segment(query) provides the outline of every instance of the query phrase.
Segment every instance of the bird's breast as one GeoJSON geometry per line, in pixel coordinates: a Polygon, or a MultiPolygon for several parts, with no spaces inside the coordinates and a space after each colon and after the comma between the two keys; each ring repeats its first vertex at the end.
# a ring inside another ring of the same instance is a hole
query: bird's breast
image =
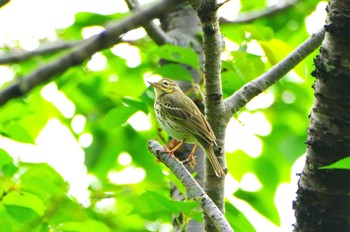
{"type": "Polygon", "coordinates": [[[156,117],[161,127],[166,131],[168,135],[175,139],[180,141],[183,139],[185,139],[187,143],[194,143],[197,141],[196,140],[192,135],[188,136],[188,132],[184,131],[183,125],[182,124],[178,122],[174,122],[168,115],[166,115],[162,109],[163,106],[161,104],[157,103],[154,107],[156,115],[156,117]]]}

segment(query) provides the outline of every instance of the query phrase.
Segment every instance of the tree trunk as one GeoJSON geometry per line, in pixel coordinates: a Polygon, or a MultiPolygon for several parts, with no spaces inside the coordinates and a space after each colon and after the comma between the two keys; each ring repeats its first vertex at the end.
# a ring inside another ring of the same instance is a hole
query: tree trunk
{"type": "Polygon", "coordinates": [[[350,231],[350,170],[340,169],[319,169],[319,168],[333,163],[350,155],[350,0],[330,0],[327,9],[328,14],[325,37],[319,54],[315,61],[316,70],[312,74],[317,78],[313,87],[315,92],[315,101],[310,116],[310,124],[308,129],[307,150],[306,162],[298,184],[297,199],[294,206],[295,210],[296,222],[294,231],[350,231]]]}
{"type": "MultiPolygon", "coordinates": [[[[171,39],[174,44],[185,47],[189,47],[197,51],[200,62],[202,59],[202,48],[201,39],[198,35],[201,30],[199,19],[196,13],[188,3],[183,3],[175,7],[174,10],[161,19],[162,28],[171,39]]],[[[203,231],[204,229],[203,223],[200,223],[192,219],[188,221],[181,216],[183,215],[178,215],[173,220],[174,231],[189,231],[187,232],[203,231]]],[[[204,167],[205,155],[203,150],[198,147],[195,153],[197,165],[193,169],[187,166],[189,171],[197,173],[195,177],[196,181],[203,187],[204,183],[204,167]]],[[[191,152],[193,145],[190,144],[186,144],[174,154],[181,160],[185,160],[191,152]]],[[[193,78],[197,84],[200,80],[200,74],[193,67],[183,66],[191,73],[193,78]]],[[[175,186],[173,185],[171,193],[173,199],[182,200],[185,198],[175,186]]],[[[193,87],[191,83],[187,81],[178,81],[178,83],[182,89],[186,92],[193,87]]],[[[197,106],[203,111],[203,104],[200,102],[196,102],[197,106]]],[[[195,97],[189,96],[195,101],[196,101],[195,97]]],[[[165,63],[168,61],[161,61],[161,63],[165,63]]]]}

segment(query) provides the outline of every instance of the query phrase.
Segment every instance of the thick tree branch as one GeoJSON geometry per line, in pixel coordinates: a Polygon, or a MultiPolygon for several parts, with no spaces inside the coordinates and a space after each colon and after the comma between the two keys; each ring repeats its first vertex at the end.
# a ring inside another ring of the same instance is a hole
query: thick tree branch
{"type": "Polygon", "coordinates": [[[230,225],[222,213],[219,209],[205,192],[191,175],[182,163],[176,159],[166,152],[164,152],[164,148],[157,141],[149,140],[148,148],[152,154],[156,156],[159,160],[167,166],[182,183],[184,185],[195,201],[197,201],[203,211],[203,213],[208,216],[213,224],[214,224],[218,231],[233,231],[230,225]]]}
{"type": "Polygon", "coordinates": [[[236,24],[249,23],[254,21],[260,18],[267,17],[286,10],[292,7],[294,7],[297,2],[297,0],[290,0],[292,1],[280,2],[276,3],[276,4],[266,8],[262,10],[247,12],[238,14],[237,18],[232,20],[229,20],[225,18],[224,17],[220,18],[220,23],[223,24],[236,24]]]}
{"type": "Polygon", "coordinates": [[[54,76],[62,73],[71,67],[80,64],[92,56],[96,52],[111,46],[118,42],[120,36],[130,30],[140,26],[146,21],[148,21],[169,10],[173,6],[182,2],[183,1],[171,0],[163,0],[149,7],[137,12],[133,15],[109,26],[106,30],[99,34],[92,37],[80,46],[76,47],[72,52],[36,70],[24,78],[18,79],[13,83],[0,91],[0,106],[13,98],[25,95],[27,93],[32,89],[37,86],[52,80],[54,76]]]}
{"type": "Polygon", "coordinates": [[[5,5],[11,1],[9,0],[0,0],[0,8],[4,6],[5,5]]]}
{"type": "Polygon", "coordinates": [[[70,42],[66,41],[55,41],[57,42],[45,44],[32,51],[16,50],[8,52],[1,53],[0,56],[0,64],[15,63],[25,60],[34,56],[46,54],[62,50],[73,47],[79,44],[81,42],[79,41],[74,41],[70,42]]]}
{"type": "Polygon", "coordinates": [[[271,68],[271,69],[254,80],[246,84],[240,89],[227,99],[225,101],[225,117],[227,121],[240,109],[253,98],[265,90],[276,82],[280,79],[292,69],[307,56],[320,46],[324,36],[324,31],[323,29],[318,32],[314,34],[299,46],[285,58],[280,62],[271,68]]]}
{"type": "MultiPolygon", "coordinates": [[[[166,44],[173,43],[173,41],[161,28],[156,25],[151,21],[146,21],[146,22],[142,24],[142,26],[146,31],[149,36],[157,45],[161,45],[166,44]]],[[[140,10],[141,8],[139,2],[136,0],[125,0],[125,1],[127,4],[129,9],[135,12],[140,10]]]]}
{"type": "Polygon", "coordinates": [[[316,78],[313,85],[314,93],[314,102],[309,116],[310,122],[307,132],[307,140],[306,161],[298,183],[297,198],[293,205],[295,210],[296,221],[293,232],[312,231],[350,231],[350,170],[344,168],[324,169],[320,168],[348,158],[350,153],[350,95],[349,91],[350,85],[350,35],[349,31],[350,25],[350,1],[338,0],[330,0],[326,8],[328,14],[325,27],[326,33],[318,56],[314,59],[315,69],[311,74],[316,78]]]}
{"type": "MultiPolygon", "coordinates": [[[[220,58],[222,49],[222,39],[216,13],[218,8],[216,1],[203,1],[196,10],[200,19],[202,27],[203,35],[204,68],[205,78],[204,77],[205,95],[205,103],[206,115],[217,137],[217,142],[219,146],[223,144],[224,130],[218,129],[224,127],[218,120],[220,117],[220,113],[223,109],[221,78],[221,62],[220,58]]],[[[197,6],[197,1],[190,2],[194,8],[197,6]]]]}
{"type": "MultiPolygon", "coordinates": [[[[219,6],[216,0],[203,0],[199,3],[197,0],[193,0],[191,3],[192,7],[196,10],[202,25],[203,39],[204,67],[205,79],[204,77],[205,97],[205,110],[206,116],[213,129],[217,139],[218,150],[216,148],[216,154],[222,166],[225,167],[224,145],[226,126],[223,116],[224,108],[224,104],[222,96],[221,69],[221,60],[220,60],[223,42],[221,36],[217,13],[219,6]]],[[[216,177],[211,166],[207,159],[206,166],[206,173],[205,190],[210,197],[211,197],[222,212],[224,212],[224,191],[225,183],[223,178],[221,179],[216,177]]],[[[205,231],[214,231],[215,229],[208,218],[205,215],[204,220],[205,231]]]]}

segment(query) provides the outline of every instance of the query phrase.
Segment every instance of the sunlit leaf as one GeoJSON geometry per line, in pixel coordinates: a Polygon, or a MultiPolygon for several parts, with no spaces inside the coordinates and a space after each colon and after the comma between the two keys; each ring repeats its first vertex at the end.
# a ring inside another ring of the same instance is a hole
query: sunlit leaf
{"type": "Polygon", "coordinates": [[[167,212],[176,215],[181,212],[189,215],[193,213],[198,206],[196,202],[191,201],[185,202],[187,201],[175,201],[170,199],[170,197],[166,197],[163,195],[153,191],[147,191],[140,196],[137,201],[136,208],[135,206],[134,213],[140,214],[145,217],[153,220],[156,219],[154,216],[161,212],[165,213],[167,212]]]}
{"type": "Polygon", "coordinates": [[[62,225],[60,227],[60,231],[65,232],[75,231],[78,232],[92,232],[96,231],[103,232],[110,232],[111,230],[104,224],[100,222],[93,220],[86,220],[88,221],[76,222],[68,222],[62,223],[62,225]]]}
{"type": "Polygon", "coordinates": [[[5,196],[2,201],[9,213],[10,214],[18,220],[28,221],[32,220],[36,217],[39,217],[43,215],[45,211],[45,205],[43,201],[38,196],[28,193],[24,192],[20,193],[16,191],[12,191],[8,193],[5,196]]]}
{"type": "Polygon", "coordinates": [[[278,212],[276,207],[274,203],[274,197],[273,192],[265,188],[264,190],[264,188],[260,190],[255,192],[250,192],[240,189],[234,193],[235,196],[245,201],[261,214],[263,215],[276,225],[280,225],[280,220],[278,212]]]}
{"type": "Polygon", "coordinates": [[[262,62],[261,57],[254,55],[241,51],[237,51],[231,53],[233,57],[233,67],[237,74],[244,80],[251,80],[257,77],[265,71],[264,63],[262,62]]]}
{"type": "Polygon", "coordinates": [[[240,2],[242,6],[241,10],[244,11],[249,11],[253,10],[262,9],[266,6],[266,1],[262,0],[258,0],[253,2],[248,0],[241,0],[240,2]]]}
{"type": "Polygon", "coordinates": [[[168,61],[176,62],[182,64],[186,64],[198,69],[199,63],[199,61],[197,53],[193,50],[189,48],[186,48],[174,45],[167,44],[167,45],[160,46],[157,50],[154,51],[154,54],[158,55],[159,57],[168,61]]]}
{"type": "Polygon", "coordinates": [[[13,159],[5,150],[1,149],[0,150],[0,174],[2,174],[7,177],[9,177],[13,175],[18,169],[14,164],[14,160],[13,159]]]}
{"type": "Polygon", "coordinates": [[[254,25],[246,25],[241,27],[241,30],[245,31],[249,36],[248,35],[248,39],[254,39],[260,41],[267,41],[273,38],[274,33],[272,29],[270,27],[254,25]]]}
{"type": "Polygon", "coordinates": [[[177,80],[193,81],[192,77],[190,72],[182,66],[178,64],[167,64],[162,66],[161,66],[154,71],[155,74],[158,74],[164,77],[165,77],[177,80]]]}
{"type": "Polygon", "coordinates": [[[2,133],[3,135],[16,141],[26,143],[30,143],[34,144],[35,142],[33,138],[31,136],[26,129],[17,123],[13,121],[13,122],[8,123],[6,127],[3,129],[5,129],[2,133]]]}
{"type": "Polygon", "coordinates": [[[47,200],[51,198],[55,198],[60,197],[66,192],[68,185],[63,179],[53,168],[44,163],[41,164],[26,164],[27,168],[26,172],[20,176],[21,184],[21,190],[34,194],[38,196],[43,200],[47,200]]]}
{"type": "Polygon", "coordinates": [[[120,126],[124,124],[130,116],[132,116],[137,110],[136,108],[132,107],[123,106],[119,106],[109,111],[106,116],[104,124],[106,127],[107,128],[112,128],[120,126]]]}
{"type": "Polygon", "coordinates": [[[148,109],[144,102],[139,101],[129,97],[123,97],[121,101],[130,107],[132,107],[138,110],[140,110],[147,114],[148,113],[148,109]]]}
{"type": "Polygon", "coordinates": [[[5,122],[11,120],[17,119],[27,115],[33,113],[26,104],[21,103],[23,102],[17,101],[13,101],[15,102],[10,102],[10,103],[5,105],[0,108],[0,122],[5,122]]]}
{"type": "Polygon", "coordinates": [[[285,42],[281,40],[273,39],[271,39],[273,40],[260,42],[260,44],[265,53],[265,54],[269,60],[269,62],[273,65],[277,64],[280,61],[290,52],[291,52],[291,46],[289,45],[285,42]]]}
{"type": "Polygon", "coordinates": [[[252,225],[241,211],[239,210],[233,205],[229,202],[226,202],[225,206],[225,210],[226,210],[225,216],[234,230],[236,232],[254,232],[256,231],[252,225]]]}
{"type": "Polygon", "coordinates": [[[13,227],[14,227],[10,216],[8,214],[5,207],[1,206],[0,207],[0,221],[1,229],[4,231],[13,231],[13,227]]]}

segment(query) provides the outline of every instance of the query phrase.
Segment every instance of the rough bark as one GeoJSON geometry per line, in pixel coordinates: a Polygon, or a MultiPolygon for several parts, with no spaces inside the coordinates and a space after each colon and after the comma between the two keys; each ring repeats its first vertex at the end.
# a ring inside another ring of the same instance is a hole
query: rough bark
{"type": "Polygon", "coordinates": [[[350,1],[344,0],[330,0],[327,10],[328,14],[325,37],[319,55],[315,60],[316,69],[312,74],[317,78],[313,86],[315,93],[315,101],[310,116],[310,124],[308,129],[307,150],[306,162],[298,184],[297,199],[294,205],[296,218],[295,231],[350,231],[350,170],[342,169],[319,169],[319,168],[333,163],[350,155],[350,42],[350,1]]]}
{"type": "MultiPolygon", "coordinates": [[[[216,0],[204,0],[197,6],[196,2],[192,2],[192,5],[196,11],[201,22],[203,37],[204,69],[205,79],[204,77],[205,96],[206,116],[213,129],[217,139],[216,141],[218,145],[215,152],[222,166],[225,168],[225,153],[224,146],[226,127],[226,122],[224,118],[224,104],[222,91],[221,74],[221,62],[220,58],[222,50],[223,42],[218,20],[217,11],[220,5],[218,4],[216,0]]],[[[205,183],[205,191],[213,200],[221,211],[224,212],[224,195],[225,179],[216,176],[207,159],[205,183]]],[[[216,231],[215,227],[206,214],[204,216],[204,223],[205,231],[216,231]]]]}

